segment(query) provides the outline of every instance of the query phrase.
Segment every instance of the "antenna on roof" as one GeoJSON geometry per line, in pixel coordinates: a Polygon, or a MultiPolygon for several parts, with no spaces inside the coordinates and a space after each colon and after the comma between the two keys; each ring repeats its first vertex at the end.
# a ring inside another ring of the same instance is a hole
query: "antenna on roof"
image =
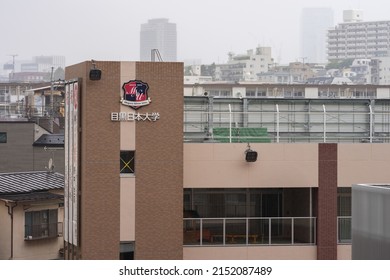
{"type": "Polygon", "coordinates": [[[151,61],[154,62],[156,61],[156,56],[158,60],[158,61],[162,62],[163,61],[160,53],[158,49],[151,49],[151,61]]]}
{"type": "Polygon", "coordinates": [[[48,172],[52,173],[54,169],[53,159],[51,157],[48,162],[48,166],[45,168],[49,171],[48,172]]]}

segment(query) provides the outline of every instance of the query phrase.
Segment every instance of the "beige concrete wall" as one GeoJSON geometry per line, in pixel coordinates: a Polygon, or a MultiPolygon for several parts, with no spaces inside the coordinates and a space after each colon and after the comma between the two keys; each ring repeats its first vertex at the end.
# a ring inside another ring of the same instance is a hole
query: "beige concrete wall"
{"type": "Polygon", "coordinates": [[[120,182],[120,241],[135,241],[135,177],[121,177],[120,182]]]}
{"type": "Polygon", "coordinates": [[[338,245],[337,248],[337,259],[340,260],[351,260],[352,258],[352,245],[338,245]]]}
{"type": "Polygon", "coordinates": [[[188,188],[223,187],[314,187],[318,186],[318,144],[251,144],[251,149],[258,152],[258,161],[251,163],[246,162],[244,152],[247,148],[247,144],[241,143],[234,144],[214,143],[186,143],[184,146],[184,187],[188,188]]]}
{"type": "Polygon", "coordinates": [[[360,144],[338,144],[338,187],[349,187],[353,184],[364,183],[390,183],[390,144],[386,143],[382,144],[373,144],[364,143],[360,144]]]}
{"type": "MultiPolygon", "coordinates": [[[[120,181],[120,241],[135,241],[135,178],[133,174],[122,174],[120,181]]],[[[135,122],[120,122],[120,150],[135,150],[136,140],[136,127],[135,122]]],[[[120,82],[118,90],[118,100],[119,101],[123,93],[122,85],[130,80],[135,80],[135,62],[121,62],[120,67],[120,82]]],[[[118,112],[122,112],[131,113],[135,110],[127,106],[123,106],[118,103],[118,112]]]]}
{"type": "Polygon", "coordinates": [[[183,259],[186,260],[261,260],[316,260],[317,256],[317,251],[316,246],[245,246],[241,247],[183,247],[183,259]]]}
{"type": "Polygon", "coordinates": [[[9,259],[10,255],[10,237],[11,219],[9,215],[8,214],[8,209],[3,201],[0,201],[0,254],[0,260],[5,260],[9,259]]]}

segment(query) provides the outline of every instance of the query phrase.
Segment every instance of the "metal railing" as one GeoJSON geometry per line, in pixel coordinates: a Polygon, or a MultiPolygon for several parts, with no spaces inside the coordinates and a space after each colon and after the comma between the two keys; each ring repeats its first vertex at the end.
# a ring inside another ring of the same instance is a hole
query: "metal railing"
{"type": "Polygon", "coordinates": [[[351,216],[338,216],[337,219],[337,240],[338,244],[351,244],[352,242],[352,226],[351,222],[352,220],[351,216]]]}
{"type": "MultiPolygon", "coordinates": [[[[380,111],[374,112],[372,107],[368,106],[370,110],[364,111],[347,112],[339,111],[329,111],[325,105],[323,107],[321,111],[302,112],[296,111],[280,111],[277,105],[274,111],[266,111],[232,112],[228,110],[210,113],[202,111],[185,111],[184,118],[184,141],[213,141],[217,140],[213,132],[213,128],[225,128],[229,130],[238,130],[244,128],[264,128],[267,132],[266,136],[247,135],[243,136],[233,134],[224,137],[233,142],[239,142],[242,138],[244,143],[252,138],[254,142],[282,142],[342,142],[377,143],[390,142],[390,114],[386,111],[380,111]]],[[[218,136],[219,139],[224,136],[218,136]]]]}
{"type": "Polygon", "coordinates": [[[34,240],[39,239],[52,238],[62,236],[63,232],[63,225],[62,221],[57,223],[45,223],[34,225],[25,225],[25,234],[24,239],[27,240],[34,240]]]}
{"type": "Polygon", "coordinates": [[[183,242],[185,246],[210,246],[269,245],[316,245],[316,217],[253,217],[249,218],[183,218],[183,242]]]}

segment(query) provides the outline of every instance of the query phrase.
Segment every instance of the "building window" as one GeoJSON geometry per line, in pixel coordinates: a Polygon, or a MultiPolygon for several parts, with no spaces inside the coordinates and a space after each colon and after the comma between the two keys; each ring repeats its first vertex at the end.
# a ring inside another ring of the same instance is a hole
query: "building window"
{"type": "Polygon", "coordinates": [[[120,254],[119,259],[122,260],[134,260],[134,249],[135,245],[134,242],[120,242],[120,254]]]}
{"type": "Polygon", "coordinates": [[[29,240],[49,238],[58,237],[62,232],[62,230],[59,230],[63,223],[58,223],[58,209],[49,209],[45,210],[25,212],[25,237],[24,235],[25,240],[29,240]]]}
{"type": "Polygon", "coordinates": [[[134,174],[135,172],[135,151],[121,151],[120,154],[120,173],[123,174],[134,174]]]}
{"type": "Polygon", "coordinates": [[[352,213],[351,204],[351,187],[337,187],[337,209],[338,223],[337,227],[338,231],[338,243],[351,243],[352,237],[352,233],[351,228],[352,230],[351,217],[352,213]]]}
{"type": "Polygon", "coordinates": [[[0,143],[7,143],[7,133],[5,132],[0,132],[0,143]]]}

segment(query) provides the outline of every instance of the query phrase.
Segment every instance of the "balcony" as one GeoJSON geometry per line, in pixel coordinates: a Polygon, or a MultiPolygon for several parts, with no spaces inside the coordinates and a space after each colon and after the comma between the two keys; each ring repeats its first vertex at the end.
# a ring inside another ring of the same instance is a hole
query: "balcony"
{"type": "Polygon", "coordinates": [[[63,235],[63,225],[62,221],[57,223],[45,223],[34,225],[25,225],[25,233],[24,240],[28,241],[33,240],[55,238],[63,235]]]}
{"type": "Polygon", "coordinates": [[[184,246],[240,246],[261,245],[265,246],[276,245],[316,245],[316,217],[252,217],[250,218],[183,218],[183,240],[184,246]]]}

